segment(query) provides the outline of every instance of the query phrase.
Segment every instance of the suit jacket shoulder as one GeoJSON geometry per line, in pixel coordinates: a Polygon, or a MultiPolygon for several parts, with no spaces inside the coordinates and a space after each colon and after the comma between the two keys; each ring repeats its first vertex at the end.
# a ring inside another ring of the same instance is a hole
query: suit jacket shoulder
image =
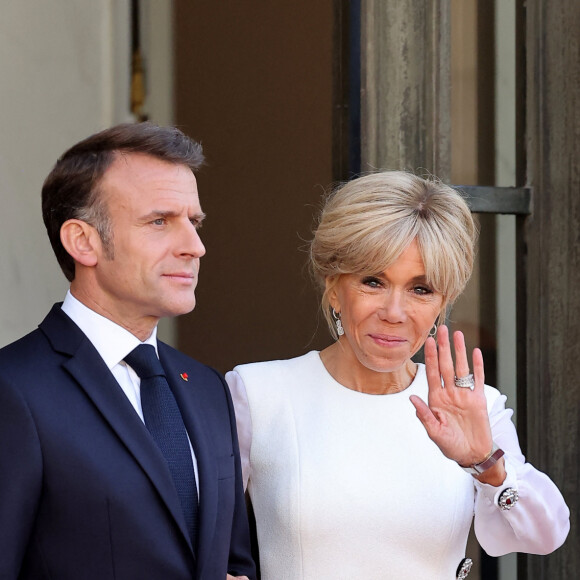
{"type": "Polygon", "coordinates": [[[199,546],[193,550],[186,533],[181,509],[167,465],[142,422],[94,346],[57,304],[36,330],[0,350],[0,473],[10,473],[10,477],[0,479],[0,578],[43,579],[65,577],[99,580],[154,577],[174,580],[223,578],[229,572],[254,577],[247,533],[247,525],[231,401],[218,372],[161,343],[160,353],[198,459],[200,483],[200,525],[199,546]]]}

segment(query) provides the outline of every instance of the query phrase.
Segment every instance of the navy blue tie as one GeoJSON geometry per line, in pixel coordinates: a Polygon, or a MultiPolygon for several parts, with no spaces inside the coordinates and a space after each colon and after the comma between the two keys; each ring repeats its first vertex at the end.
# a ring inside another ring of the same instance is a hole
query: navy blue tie
{"type": "Polygon", "coordinates": [[[125,361],[134,369],[141,381],[141,401],[145,424],[159,447],[166,460],[179,497],[193,546],[195,547],[195,540],[197,525],[198,497],[192,457],[186,430],[179,408],[167,381],[164,370],[153,346],[141,344],[125,357],[125,361]]]}

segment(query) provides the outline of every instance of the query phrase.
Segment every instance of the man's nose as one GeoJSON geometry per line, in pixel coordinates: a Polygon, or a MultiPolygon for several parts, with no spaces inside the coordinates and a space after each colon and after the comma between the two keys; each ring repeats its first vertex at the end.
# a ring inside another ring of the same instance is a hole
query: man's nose
{"type": "Polygon", "coordinates": [[[206,254],[206,250],[202,241],[197,228],[192,223],[188,221],[185,226],[185,230],[182,237],[183,239],[180,253],[190,255],[196,258],[199,258],[206,254]]]}

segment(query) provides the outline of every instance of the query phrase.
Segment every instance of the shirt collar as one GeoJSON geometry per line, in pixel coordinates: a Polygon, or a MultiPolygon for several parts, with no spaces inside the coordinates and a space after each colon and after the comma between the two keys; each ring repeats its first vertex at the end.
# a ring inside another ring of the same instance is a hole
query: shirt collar
{"type": "Polygon", "coordinates": [[[157,350],[157,327],[154,328],[149,338],[142,342],[127,330],[119,325],[94,311],[89,308],[73,296],[69,289],[63,302],[62,309],[84,333],[103,359],[109,369],[111,369],[118,364],[135,348],[141,344],[151,344],[157,350]]]}

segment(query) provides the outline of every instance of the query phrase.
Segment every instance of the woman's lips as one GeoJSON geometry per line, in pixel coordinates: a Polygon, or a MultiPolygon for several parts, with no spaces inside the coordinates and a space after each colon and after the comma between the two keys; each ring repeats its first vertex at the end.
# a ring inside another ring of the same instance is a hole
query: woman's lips
{"type": "Polygon", "coordinates": [[[399,336],[394,335],[376,334],[369,334],[370,338],[377,343],[381,345],[390,346],[397,347],[395,346],[400,346],[406,343],[408,341],[404,338],[399,336]]]}

